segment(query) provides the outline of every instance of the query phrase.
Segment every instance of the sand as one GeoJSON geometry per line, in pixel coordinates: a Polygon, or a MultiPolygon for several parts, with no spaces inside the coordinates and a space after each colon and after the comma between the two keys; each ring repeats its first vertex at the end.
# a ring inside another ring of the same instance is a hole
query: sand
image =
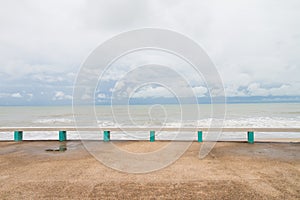
{"type": "MultiPolygon", "coordinates": [[[[24,141],[19,143],[11,142],[0,142],[0,199],[107,199],[219,199],[300,199],[300,142],[291,142],[260,143],[250,144],[242,142],[218,142],[208,156],[203,159],[198,158],[201,143],[194,142],[181,158],[171,165],[158,171],[144,174],[130,174],[117,171],[103,165],[86,151],[80,141],[70,141],[63,143],[55,141],[24,141]]],[[[147,152],[165,146],[167,142],[129,141],[125,142],[115,142],[115,144],[127,151],[140,152],[147,152]]]]}

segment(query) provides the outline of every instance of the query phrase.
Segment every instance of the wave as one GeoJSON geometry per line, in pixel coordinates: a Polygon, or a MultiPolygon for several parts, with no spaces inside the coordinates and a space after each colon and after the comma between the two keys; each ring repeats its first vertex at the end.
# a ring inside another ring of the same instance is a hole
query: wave
{"type": "Polygon", "coordinates": [[[34,124],[49,124],[47,125],[56,124],[70,124],[74,123],[74,120],[69,118],[49,118],[47,119],[38,119],[33,121],[34,124]]]}
{"type": "MultiPolygon", "coordinates": [[[[123,119],[121,124],[113,121],[105,120],[98,120],[97,123],[99,127],[210,127],[215,125],[213,120],[216,120],[218,125],[222,125],[224,127],[273,127],[271,128],[288,127],[293,128],[300,127],[300,122],[299,118],[271,117],[238,117],[240,118],[226,119],[223,121],[220,119],[208,118],[197,120],[174,120],[165,122],[155,121],[145,121],[133,122],[128,119],[123,119]]],[[[73,118],[48,118],[46,119],[38,119],[33,121],[32,124],[55,125],[67,125],[74,126],[75,122],[73,118]]]]}
{"type": "MultiPolygon", "coordinates": [[[[300,121],[296,118],[284,118],[278,117],[274,118],[270,117],[250,117],[248,118],[224,119],[223,123],[223,127],[270,127],[274,128],[285,127],[295,128],[300,127],[300,121]]],[[[214,119],[212,118],[206,118],[208,119],[204,119],[193,121],[185,121],[169,122],[164,124],[164,126],[169,127],[192,127],[196,126],[201,127],[207,127],[214,126],[214,119]]],[[[218,124],[220,124],[221,119],[217,119],[218,124]]]]}

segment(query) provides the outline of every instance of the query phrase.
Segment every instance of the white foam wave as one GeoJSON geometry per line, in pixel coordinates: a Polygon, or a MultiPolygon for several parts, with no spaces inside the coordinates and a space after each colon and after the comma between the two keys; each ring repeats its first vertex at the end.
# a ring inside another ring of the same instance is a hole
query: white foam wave
{"type": "Polygon", "coordinates": [[[55,124],[69,124],[74,122],[74,120],[73,119],[65,118],[49,118],[47,119],[42,119],[34,120],[33,123],[38,124],[50,124],[48,125],[55,124]]]}
{"type": "MultiPolygon", "coordinates": [[[[291,128],[295,128],[300,127],[300,122],[298,119],[294,118],[269,117],[252,117],[251,118],[247,118],[225,119],[222,127],[263,127],[282,128],[287,127],[291,128]]],[[[164,124],[163,126],[168,127],[191,127],[195,126],[202,127],[208,127],[213,126],[213,119],[211,118],[206,118],[208,119],[203,119],[195,121],[185,121],[169,122],[164,124]]]]}

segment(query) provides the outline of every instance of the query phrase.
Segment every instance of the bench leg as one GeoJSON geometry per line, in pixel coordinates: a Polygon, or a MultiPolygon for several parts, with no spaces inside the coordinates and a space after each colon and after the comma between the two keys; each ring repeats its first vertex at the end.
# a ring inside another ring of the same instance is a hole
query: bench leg
{"type": "Polygon", "coordinates": [[[154,142],[155,140],[155,131],[150,131],[150,142],[154,142]]]}
{"type": "Polygon", "coordinates": [[[247,134],[248,143],[253,144],[254,142],[254,132],[252,131],[248,131],[247,134]]]}
{"type": "Polygon", "coordinates": [[[23,140],[23,131],[15,131],[14,134],[14,141],[18,141],[16,142],[21,141],[23,140]]]}
{"type": "Polygon", "coordinates": [[[202,133],[202,131],[198,131],[198,142],[203,142],[202,133]]]}
{"type": "Polygon", "coordinates": [[[67,139],[67,132],[65,131],[59,131],[59,141],[66,141],[67,139]]]}
{"type": "Polygon", "coordinates": [[[103,136],[103,141],[105,142],[109,142],[110,140],[110,131],[106,131],[108,130],[104,131],[103,136]]]}

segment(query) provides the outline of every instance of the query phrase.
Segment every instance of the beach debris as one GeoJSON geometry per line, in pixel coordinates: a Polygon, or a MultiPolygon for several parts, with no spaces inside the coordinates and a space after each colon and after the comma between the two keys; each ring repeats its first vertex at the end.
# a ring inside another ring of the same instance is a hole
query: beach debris
{"type": "Polygon", "coordinates": [[[60,145],[58,149],[47,149],[44,151],[51,152],[64,152],[68,149],[67,148],[65,144],[64,145],[60,145]]]}

